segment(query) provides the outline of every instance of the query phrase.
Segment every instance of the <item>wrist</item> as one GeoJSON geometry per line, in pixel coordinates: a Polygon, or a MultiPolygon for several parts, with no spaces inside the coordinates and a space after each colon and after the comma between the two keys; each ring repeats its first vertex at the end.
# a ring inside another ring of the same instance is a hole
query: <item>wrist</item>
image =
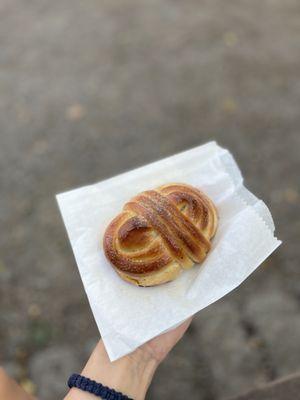
{"type": "MultiPolygon", "coordinates": [[[[124,386],[126,384],[126,388],[124,387],[123,392],[135,400],[143,400],[145,396],[154,374],[158,366],[158,362],[152,357],[141,349],[137,349],[137,350],[130,354],[124,357],[120,360],[122,364],[119,368],[124,374],[124,379],[122,382],[124,386]]],[[[121,389],[118,390],[122,391],[121,389]]]]}
{"type": "MultiPolygon", "coordinates": [[[[159,363],[149,354],[141,349],[138,349],[132,353],[113,362],[110,361],[101,339],[97,345],[81,374],[86,377],[94,380],[117,391],[119,391],[136,400],[143,400],[150,384],[154,373],[159,363]]],[[[76,389],[72,389],[66,399],[71,400],[84,399],[83,392],[76,389]]],[[[86,398],[90,400],[89,394],[86,394],[86,398]]]]}

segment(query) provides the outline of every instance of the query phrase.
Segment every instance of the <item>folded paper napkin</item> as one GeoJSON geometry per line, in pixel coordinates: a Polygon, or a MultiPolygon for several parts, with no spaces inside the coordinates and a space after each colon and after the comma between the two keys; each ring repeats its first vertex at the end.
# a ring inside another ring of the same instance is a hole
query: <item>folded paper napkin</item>
{"type": "Polygon", "coordinates": [[[213,142],[206,144],[122,174],[107,180],[57,195],[58,204],[67,230],[87,296],[100,332],[109,356],[112,361],[125,355],[152,338],[173,327],[228,293],[243,282],[281,243],[274,235],[274,224],[270,213],[266,205],[243,186],[243,179],[236,163],[230,153],[213,142]],[[214,201],[219,213],[219,226],[215,237],[212,242],[212,248],[204,262],[183,273],[176,280],[160,286],[144,288],[135,286],[122,280],[116,273],[105,257],[102,245],[103,234],[108,224],[122,209],[124,203],[139,192],[172,182],[178,182],[190,184],[202,190],[214,201]]]}

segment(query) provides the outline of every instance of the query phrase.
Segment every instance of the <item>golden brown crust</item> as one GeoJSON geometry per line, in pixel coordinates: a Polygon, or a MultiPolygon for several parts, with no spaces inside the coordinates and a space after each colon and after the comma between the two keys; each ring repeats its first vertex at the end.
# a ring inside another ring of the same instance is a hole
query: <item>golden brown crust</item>
{"type": "Polygon", "coordinates": [[[189,185],[175,183],[162,186],[154,190],[150,190],[140,193],[125,204],[122,211],[108,226],[104,235],[103,244],[106,256],[122,278],[133,283],[143,286],[152,286],[175,279],[180,273],[182,269],[186,269],[203,260],[211,247],[210,242],[216,231],[218,221],[216,208],[211,200],[199,190],[189,185]]]}

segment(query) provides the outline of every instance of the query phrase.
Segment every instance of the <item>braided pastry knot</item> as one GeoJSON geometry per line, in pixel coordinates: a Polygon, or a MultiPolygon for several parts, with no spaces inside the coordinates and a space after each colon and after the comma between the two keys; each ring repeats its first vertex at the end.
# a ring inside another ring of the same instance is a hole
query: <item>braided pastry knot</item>
{"type": "Polygon", "coordinates": [[[121,213],[109,224],[104,235],[103,245],[106,256],[117,272],[123,279],[140,286],[154,286],[175,279],[183,269],[187,269],[200,262],[204,259],[211,246],[210,241],[215,234],[218,222],[217,211],[212,201],[198,189],[188,185],[175,183],[162,186],[154,190],[149,190],[139,194],[126,203],[121,213]]]}

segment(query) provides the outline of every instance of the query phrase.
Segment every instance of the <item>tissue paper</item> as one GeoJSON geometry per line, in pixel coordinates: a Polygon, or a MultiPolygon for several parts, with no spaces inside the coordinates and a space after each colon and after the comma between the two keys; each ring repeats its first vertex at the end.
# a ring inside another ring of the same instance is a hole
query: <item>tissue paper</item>
{"type": "Polygon", "coordinates": [[[230,153],[213,142],[206,144],[147,165],[92,185],[86,186],[57,195],[58,204],[63,218],[91,308],[109,357],[113,361],[129,353],[150,339],[173,327],[228,293],[244,281],[281,243],[274,235],[274,224],[267,206],[244,187],[242,176],[236,163],[230,153]],[[144,288],[134,286],[124,281],[118,276],[105,257],[102,246],[103,233],[108,224],[121,210],[125,202],[138,193],[165,184],[175,182],[190,184],[204,191],[215,202],[219,215],[219,224],[216,235],[212,242],[212,248],[204,262],[181,274],[176,280],[160,286],[144,288]]]}

